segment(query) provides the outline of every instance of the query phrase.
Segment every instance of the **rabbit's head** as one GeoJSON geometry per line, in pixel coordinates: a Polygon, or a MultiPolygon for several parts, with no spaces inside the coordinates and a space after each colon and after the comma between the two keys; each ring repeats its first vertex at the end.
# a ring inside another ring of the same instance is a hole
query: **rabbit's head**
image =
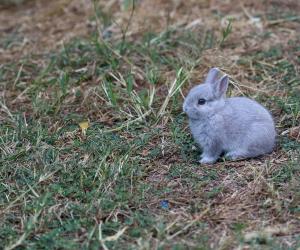
{"type": "Polygon", "coordinates": [[[225,103],[225,96],[228,85],[228,77],[229,76],[225,75],[219,79],[218,76],[220,72],[218,68],[212,68],[209,72],[204,83],[199,85],[192,88],[185,99],[183,106],[183,109],[190,119],[204,119],[212,115],[224,107],[225,103]]]}

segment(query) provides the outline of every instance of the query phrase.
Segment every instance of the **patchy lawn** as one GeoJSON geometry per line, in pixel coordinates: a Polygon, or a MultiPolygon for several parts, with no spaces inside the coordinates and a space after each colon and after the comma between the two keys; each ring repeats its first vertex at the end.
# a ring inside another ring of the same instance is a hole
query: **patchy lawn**
{"type": "Polygon", "coordinates": [[[0,204],[0,242],[3,249],[270,249],[300,249],[300,58],[300,3],[296,1],[214,1],[204,0],[150,1],[116,0],[92,2],[57,0],[44,4],[37,0],[25,0],[11,4],[9,0],[1,7],[0,26],[0,204]],[[200,165],[197,161],[200,154],[188,130],[187,119],[181,110],[183,97],[191,87],[200,82],[211,66],[219,67],[231,77],[229,96],[244,95],[257,100],[270,109],[275,119],[278,133],[277,148],[272,154],[256,159],[233,162],[222,160],[213,165],[200,165]]]}

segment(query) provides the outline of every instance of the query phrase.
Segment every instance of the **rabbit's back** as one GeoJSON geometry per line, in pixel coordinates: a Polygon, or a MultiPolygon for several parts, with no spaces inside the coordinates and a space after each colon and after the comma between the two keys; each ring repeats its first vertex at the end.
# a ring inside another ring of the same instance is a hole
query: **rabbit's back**
{"type": "Polygon", "coordinates": [[[225,135],[224,141],[226,145],[225,147],[229,147],[229,149],[239,147],[239,145],[247,144],[250,146],[266,153],[271,152],[274,146],[275,142],[275,138],[276,134],[275,127],[271,114],[261,105],[255,101],[248,98],[242,97],[233,97],[226,100],[227,104],[223,114],[223,118],[225,135]]]}
{"type": "Polygon", "coordinates": [[[236,125],[244,126],[248,127],[250,124],[258,122],[259,123],[266,123],[266,125],[274,127],[274,125],[272,117],[265,107],[253,100],[245,97],[234,97],[226,99],[226,103],[224,112],[224,116],[229,119],[230,119],[232,123],[238,122],[237,123],[239,124],[236,125]],[[228,117],[225,116],[227,115],[228,117]]]}

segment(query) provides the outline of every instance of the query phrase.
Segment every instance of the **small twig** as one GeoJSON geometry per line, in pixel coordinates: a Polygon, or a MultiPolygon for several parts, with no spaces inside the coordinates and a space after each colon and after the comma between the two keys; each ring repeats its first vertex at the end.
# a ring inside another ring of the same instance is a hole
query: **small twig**
{"type": "Polygon", "coordinates": [[[13,104],[25,94],[30,88],[31,87],[28,87],[18,95],[11,103],[13,104]]]}
{"type": "Polygon", "coordinates": [[[111,129],[104,131],[101,132],[104,133],[108,133],[118,131],[124,128],[125,127],[127,127],[132,124],[138,121],[141,121],[153,111],[149,110],[147,112],[135,119],[130,121],[119,127],[111,129]]]}
{"type": "Polygon", "coordinates": [[[14,116],[12,114],[6,105],[0,101],[0,105],[4,112],[15,122],[14,116]]]}
{"type": "Polygon", "coordinates": [[[267,25],[274,25],[285,22],[300,20],[300,16],[294,16],[292,17],[291,17],[283,19],[279,19],[275,20],[267,21],[267,25]]]}
{"type": "Polygon", "coordinates": [[[15,88],[16,85],[20,78],[23,68],[23,64],[21,64],[21,65],[18,72],[15,80],[13,84],[13,88],[15,88]]]}
{"type": "Polygon", "coordinates": [[[170,240],[187,230],[189,228],[195,223],[200,220],[203,216],[209,212],[210,208],[210,206],[208,206],[204,211],[188,224],[182,229],[173,234],[166,238],[169,240],[170,240]]]}
{"type": "Polygon", "coordinates": [[[242,90],[241,90],[239,86],[241,86],[241,84],[239,84],[235,81],[233,79],[229,81],[236,89],[238,89],[239,92],[243,95],[245,95],[242,90]]]}

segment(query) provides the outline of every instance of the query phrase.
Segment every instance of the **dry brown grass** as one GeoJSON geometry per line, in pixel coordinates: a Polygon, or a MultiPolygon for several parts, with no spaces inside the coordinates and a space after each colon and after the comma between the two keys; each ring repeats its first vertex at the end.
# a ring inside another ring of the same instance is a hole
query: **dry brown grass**
{"type": "Polygon", "coordinates": [[[45,1],[28,0],[19,5],[0,6],[0,39],[3,39],[12,35],[19,36],[19,41],[10,45],[9,48],[3,49],[0,48],[1,54],[0,63],[8,62],[12,60],[18,60],[28,55],[35,54],[46,54],[52,50],[55,49],[61,48],[64,42],[68,42],[72,38],[79,36],[84,36],[88,34],[90,29],[89,16],[91,16],[91,5],[85,1],[79,0],[74,1],[68,0],[45,1]]]}
{"type": "MultiPolygon", "coordinates": [[[[220,162],[212,166],[198,166],[191,161],[187,162],[176,154],[180,145],[174,150],[174,144],[168,141],[171,137],[167,122],[173,121],[171,116],[157,125],[162,132],[147,144],[139,156],[146,158],[151,149],[163,144],[162,138],[166,139],[163,157],[150,160],[140,160],[145,168],[144,179],[155,191],[167,187],[172,191],[165,193],[170,205],[170,211],[162,211],[160,204],[161,196],[157,197],[151,192],[145,195],[145,201],[140,209],[147,209],[167,222],[166,236],[167,242],[166,249],[170,248],[172,240],[182,242],[188,246],[195,247],[189,240],[194,235],[208,234],[209,246],[213,249],[250,249],[252,245],[240,244],[238,233],[245,242],[258,238],[262,240],[277,238],[283,247],[295,246],[296,238],[300,233],[300,212],[291,212],[289,208],[299,202],[299,171],[295,174],[289,183],[275,183],[273,178],[280,169],[299,162],[298,151],[277,148],[273,154],[257,159],[235,162],[220,162]],[[198,179],[204,178],[211,169],[215,168],[215,177],[200,182],[187,183],[183,172],[170,178],[170,173],[176,164],[192,168],[198,179]],[[239,223],[244,227],[237,233],[232,228],[239,223]]],[[[300,41],[299,35],[300,29],[299,22],[290,21],[281,17],[280,12],[300,11],[300,2],[291,0],[245,1],[174,0],[170,1],[156,0],[151,1],[141,0],[135,7],[132,19],[131,10],[121,11],[120,0],[98,1],[103,10],[114,12],[114,22],[105,30],[112,33],[110,42],[122,39],[124,30],[128,27],[126,38],[130,41],[138,40],[146,31],[163,32],[168,29],[188,30],[205,33],[208,29],[219,35],[226,27],[228,18],[232,18],[234,28],[224,45],[205,50],[190,75],[189,82],[183,90],[184,94],[196,82],[200,82],[209,67],[218,67],[231,76],[232,95],[249,95],[253,97],[288,97],[289,93],[284,87],[282,76],[278,74],[274,77],[266,68],[276,68],[278,63],[284,59],[292,62],[298,75],[300,70],[299,59],[299,51],[295,53],[289,41],[300,41]],[[262,58],[257,59],[254,54],[271,49],[275,45],[281,45],[283,53],[281,57],[272,61],[262,58]],[[267,15],[272,13],[276,18],[272,20],[268,19],[267,15]],[[258,75],[262,78],[258,81],[252,80],[258,75]],[[253,64],[261,64],[261,69],[253,64]]],[[[86,36],[97,28],[102,29],[102,24],[89,19],[93,12],[93,5],[84,1],[55,0],[50,2],[40,1],[30,1],[20,6],[1,9],[0,30],[3,36],[14,33],[20,36],[20,42],[1,50],[0,63],[16,62],[22,58],[34,54],[46,54],[52,50],[62,48],[62,44],[75,37],[86,36]]],[[[91,78],[78,87],[84,96],[81,105],[75,106],[73,110],[80,113],[88,112],[90,118],[112,127],[116,119],[109,111],[100,109],[103,102],[93,95],[95,85],[103,79],[91,78]],[[98,110],[86,110],[86,103],[98,104],[98,110]]],[[[296,128],[285,127],[284,122],[295,117],[284,114],[280,108],[267,102],[276,120],[279,135],[289,133],[295,140],[300,138],[296,128]]],[[[142,89],[147,82],[138,57],[130,61],[124,56],[125,70],[129,63],[135,75],[137,89],[142,89]]],[[[127,216],[126,212],[116,209],[108,215],[101,215],[100,220],[119,219],[127,216]]],[[[162,79],[168,82],[174,78],[174,69],[162,69],[162,79]]],[[[70,146],[77,134],[73,133],[61,138],[61,146],[70,146]]],[[[9,110],[17,110],[21,102],[22,95],[16,103],[10,103],[9,110]]],[[[159,239],[153,236],[149,240],[154,249],[159,245],[159,239]]],[[[161,96],[165,95],[167,88],[163,86],[156,92],[161,96]]],[[[16,99],[16,93],[5,93],[7,99],[16,99]]],[[[49,126],[49,131],[55,131],[60,124],[56,123],[49,126]]],[[[125,132],[120,135],[130,141],[132,136],[125,132]]],[[[89,155],[83,155],[81,161],[87,161],[89,155]]],[[[51,98],[45,90],[43,99],[51,98]]],[[[181,50],[174,50],[174,54],[180,56],[181,50]]],[[[70,99],[70,104],[76,99],[74,94],[70,99]]],[[[144,134],[149,131],[144,127],[144,134]]],[[[28,104],[25,96],[24,104],[28,104]]],[[[94,65],[88,65],[89,70],[94,65]]]]}

